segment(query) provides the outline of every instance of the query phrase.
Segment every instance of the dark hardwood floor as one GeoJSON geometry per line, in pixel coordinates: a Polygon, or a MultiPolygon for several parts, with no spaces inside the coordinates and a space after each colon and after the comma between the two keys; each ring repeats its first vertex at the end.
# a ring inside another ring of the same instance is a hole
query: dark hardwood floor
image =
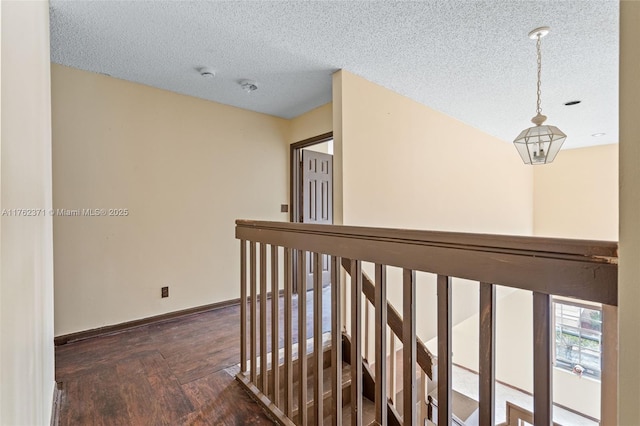
{"type": "MultiPolygon", "coordinates": [[[[149,325],[116,334],[66,344],[56,348],[56,380],[61,390],[59,425],[251,425],[274,424],[241,388],[230,371],[239,363],[240,306],[234,306],[149,325]]],[[[324,330],[329,331],[329,310],[325,308],[323,318],[324,330]]],[[[312,337],[312,322],[309,320],[307,334],[312,337]]],[[[297,311],[296,301],[294,297],[294,316],[297,311]]],[[[297,327],[293,328],[294,341],[297,333],[297,327]]],[[[311,313],[310,305],[311,293],[307,312],[311,313]]]]}

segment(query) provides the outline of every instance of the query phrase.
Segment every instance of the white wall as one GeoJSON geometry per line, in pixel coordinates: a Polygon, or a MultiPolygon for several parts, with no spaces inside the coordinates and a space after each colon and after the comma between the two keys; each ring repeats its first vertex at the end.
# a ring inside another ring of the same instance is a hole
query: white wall
{"type": "Polygon", "coordinates": [[[234,236],[234,219],[288,220],[288,213],[280,213],[280,205],[287,202],[289,121],[54,64],[52,72],[54,207],[58,209],[128,208],[127,217],[54,217],[56,336],[227,300],[239,297],[239,243],[234,236]],[[169,298],[160,298],[161,286],[169,286],[169,298]]]}
{"type": "MultiPolygon", "coordinates": [[[[35,217],[1,215],[0,227],[0,425],[45,425],[50,423],[51,407],[54,387],[52,218],[39,210],[35,217]]],[[[0,4],[1,24],[0,72],[1,78],[0,202],[0,209],[44,209],[45,213],[51,208],[51,131],[49,57],[49,10],[47,2],[4,1],[0,4]]]]}

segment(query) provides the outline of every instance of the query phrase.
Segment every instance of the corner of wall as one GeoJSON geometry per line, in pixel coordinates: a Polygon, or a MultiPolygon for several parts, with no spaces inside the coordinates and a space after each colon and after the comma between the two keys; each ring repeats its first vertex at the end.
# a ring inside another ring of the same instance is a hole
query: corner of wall
{"type": "Polygon", "coordinates": [[[640,51],[637,46],[637,42],[640,37],[640,2],[632,1],[620,1],[620,116],[620,150],[619,154],[620,168],[619,186],[620,190],[619,299],[619,371],[623,373],[619,375],[619,424],[637,424],[640,414],[640,341],[638,330],[640,319],[640,311],[637,306],[640,301],[640,261],[640,216],[638,212],[640,208],[640,170],[637,165],[640,154],[640,144],[638,144],[640,105],[640,81],[637,76],[640,65],[640,51]]]}
{"type": "Polygon", "coordinates": [[[334,152],[333,177],[334,187],[333,191],[334,199],[333,203],[334,209],[334,224],[342,224],[344,220],[343,215],[343,130],[342,107],[342,82],[344,71],[340,70],[332,75],[332,118],[334,143],[333,148],[334,152]]]}
{"type": "Polygon", "coordinates": [[[289,121],[289,134],[287,140],[287,145],[320,135],[333,131],[332,120],[332,103],[330,102],[311,110],[294,118],[289,121]]]}
{"type": "Polygon", "coordinates": [[[52,391],[55,385],[54,371],[53,324],[53,278],[52,219],[47,213],[51,207],[52,186],[51,165],[51,122],[49,28],[49,5],[47,1],[19,2],[0,3],[0,71],[2,103],[0,118],[0,206],[9,211],[26,209],[34,213],[31,217],[11,213],[1,216],[0,228],[0,424],[48,424],[51,418],[52,391]]]}

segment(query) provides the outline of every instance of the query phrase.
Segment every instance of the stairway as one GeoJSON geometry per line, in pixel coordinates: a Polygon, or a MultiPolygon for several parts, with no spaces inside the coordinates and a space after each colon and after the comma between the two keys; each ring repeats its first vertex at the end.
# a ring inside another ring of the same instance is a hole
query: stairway
{"type": "MultiPolygon", "coordinates": [[[[477,402],[453,390],[452,395],[453,412],[454,412],[453,424],[459,426],[477,426],[476,416],[478,404],[477,402]]],[[[342,424],[351,424],[351,367],[348,362],[349,358],[350,343],[348,336],[343,336],[342,387],[342,424]]],[[[331,347],[325,343],[323,351],[323,425],[332,425],[332,417],[331,410],[333,405],[331,387],[331,347]]],[[[375,406],[372,393],[374,382],[373,375],[367,362],[363,359],[363,396],[362,401],[363,425],[375,425],[375,406]]],[[[308,373],[307,382],[307,416],[309,425],[316,425],[313,398],[315,374],[312,354],[307,354],[308,373]]],[[[388,406],[388,425],[401,425],[403,401],[403,393],[401,389],[395,395],[394,407],[388,406]]],[[[293,374],[292,400],[293,406],[291,419],[297,424],[299,411],[298,402],[299,381],[298,372],[298,359],[294,359],[292,368],[293,374]]],[[[429,399],[432,403],[430,418],[437,419],[437,386],[433,383],[429,383],[429,399]]],[[[280,365],[280,400],[284,400],[284,367],[280,365]]],[[[436,425],[427,419],[425,426],[436,425]]],[[[271,369],[268,378],[269,383],[272,379],[271,369]]],[[[420,386],[420,380],[418,376],[416,385],[420,386]]],[[[418,413],[420,406],[420,402],[418,402],[418,413]]],[[[427,401],[422,404],[428,405],[427,401]]]]}
{"type": "MultiPolygon", "coordinates": [[[[326,344],[323,348],[323,420],[322,424],[327,425],[332,425],[332,415],[331,410],[333,405],[332,400],[333,400],[331,388],[331,347],[326,344]]],[[[343,359],[342,364],[342,424],[351,424],[351,366],[343,359]]],[[[315,369],[313,365],[313,355],[308,353],[307,358],[308,373],[307,382],[307,407],[308,425],[315,425],[320,423],[315,420],[314,399],[314,391],[315,369]]],[[[298,359],[294,359],[292,368],[293,374],[292,403],[293,401],[292,418],[294,423],[298,424],[299,408],[299,394],[298,359]]],[[[369,399],[363,395],[362,403],[363,423],[365,425],[375,424],[374,403],[369,399]]],[[[280,399],[284,400],[284,367],[280,366],[280,399]]],[[[272,380],[272,372],[269,371],[268,381],[272,380]]],[[[258,376],[258,382],[260,382],[260,376],[258,376]]]]}
{"type": "MultiPolygon", "coordinates": [[[[349,364],[342,362],[342,414],[343,424],[351,424],[351,370],[349,364]]],[[[329,375],[331,366],[325,367],[323,377],[324,384],[323,403],[323,409],[324,413],[323,424],[329,426],[332,424],[331,410],[332,405],[331,384],[329,375]]],[[[363,397],[363,424],[368,425],[374,423],[375,418],[374,409],[374,403],[365,397],[363,397]]],[[[307,406],[308,414],[308,423],[312,425],[319,424],[315,419],[315,414],[312,399],[310,396],[307,406]]],[[[298,422],[297,383],[296,381],[294,388],[294,403],[293,416],[294,422],[298,422]]],[[[308,379],[307,384],[308,391],[307,395],[312,395],[312,390],[313,382],[308,379]]]]}

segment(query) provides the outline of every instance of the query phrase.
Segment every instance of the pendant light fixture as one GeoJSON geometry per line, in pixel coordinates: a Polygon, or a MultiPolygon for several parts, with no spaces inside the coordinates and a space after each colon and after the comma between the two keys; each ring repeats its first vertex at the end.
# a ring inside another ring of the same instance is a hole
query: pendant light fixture
{"type": "Polygon", "coordinates": [[[549,33],[549,27],[541,27],[535,29],[529,33],[529,38],[536,40],[537,62],[537,115],[530,120],[536,125],[522,131],[514,141],[514,144],[525,164],[544,164],[551,163],[555,158],[567,136],[555,126],[547,125],[543,125],[547,118],[542,112],[541,105],[541,39],[549,33]]]}

